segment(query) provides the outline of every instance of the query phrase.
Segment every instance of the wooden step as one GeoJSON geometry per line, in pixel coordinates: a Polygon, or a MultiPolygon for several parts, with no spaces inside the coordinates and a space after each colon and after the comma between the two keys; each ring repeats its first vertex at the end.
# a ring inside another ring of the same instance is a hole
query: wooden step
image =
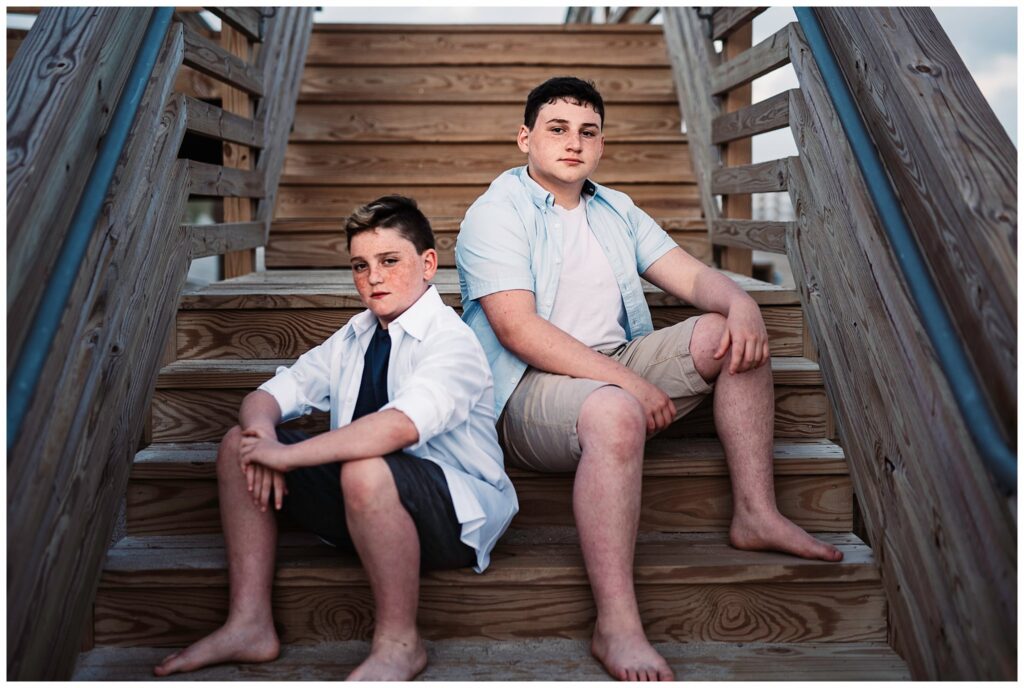
{"type": "MultiPolygon", "coordinates": [[[[886,636],[885,600],[871,549],[851,534],[821,536],[845,551],[842,563],[803,560],[783,554],[744,552],[729,548],[724,534],[686,534],[638,541],[634,571],[639,608],[649,636],[653,641],[702,642],[882,642],[886,636]]],[[[421,582],[419,624],[427,639],[453,638],[506,640],[555,636],[582,639],[590,636],[594,615],[591,593],[577,544],[499,543],[486,574],[477,576],[468,569],[425,574],[421,582]]],[[[220,536],[123,538],[109,553],[96,598],[94,638],[96,646],[181,646],[209,632],[223,622],[227,600],[227,571],[220,536]]],[[[307,644],[368,638],[372,628],[372,600],[365,575],[355,555],[342,554],[304,534],[281,535],[274,592],[274,611],[283,643],[307,644]]]]}
{"type": "MultiPolygon", "coordinates": [[[[364,308],[353,285],[351,272],[346,270],[269,270],[186,290],[182,295],[177,318],[176,341],[178,358],[255,358],[272,359],[296,357],[323,341],[364,308]]],[[[803,352],[803,317],[796,291],[726,272],[761,306],[773,356],[801,356],[803,352]]],[[[645,294],[656,329],[668,326],[702,312],[697,309],[645,283],[645,294]]],[[[445,303],[459,310],[461,306],[457,272],[452,268],[440,269],[433,281],[445,303]]]]}
{"type": "MultiPolygon", "coordinates": [[[[247,360],[215,359],[205,360],[178,361],[162,370],[152,402],[152,441],[157,442],[192,442],[219,441],[227,430],[237,422],[237,412],[244,396],[273,375],[278,365],[288,365],[292,359],[247,360]]],[[[832,434],[829,408],[816,363],[802,359],[773,358],[772,364],[778,371],[775,387],[775,438],[830,438],[832,434]]],[[[713,394],[695,410],[663,431],[663,437],[713,436],[715,432],[712,409],[713,394]]],[[[284,426],[298,428],[311,432],[321,432],[328,428],[328,413],[315,413],[289,422],[284,426]]]]}
{"type": "MultiPolygon", "coordinates": [[[[793,681],[909,681],[911,677],[905,662],[884,642],[841,643],[662,643],[653,646],[668,661],[678,681],[739,681],[756,680],[793,681]]],[[[417,679],[421,681],[606,681],[611,679],[590,653],[588,641],[557,638],[531,640],[473,641],[459,640],[426,641],[430,665],[417,679]]],[[[298,680],[339,681],[369,654],[369,643],[358,641],[283,646],[281,656],[272,664],[218,666],[175,676],[175,680],[237,681],[298,680]]],[[[72,679],[76,681],[152,681],[151,669],[169,653],[167,648],[142,647],[138,648],[99,648],[80,655],[72,679]]]]}
{"type": "MultiPolygon", "coordinates": [[[[216,443],[154,444],[136,455],[127,494],[127,533],[134,536],[215,533],[221,532],[215,468],[216,443]]],[[[731,485],[720,442],[714,439],[674,440],[655,439],[648,443],[645,461],[640,526],[643,531],[682,532],[726,532],[732,512],[731,485]]],[[[795,441],[777,441],[774,450],[775,491],[780,511],[806,530],[817,532],[844,532],[852,530],[852,487],[842,449],[828,440],[795,441]]],[[[545,474],[509,469],[520,502],[520,511],[513,522],[513,527],[573,526],[572,501],[573,476],[545,474]]]]}
{"type": "MultiPolygon", "coordinates": [[[[339,218],[312,218],[274,221],[265,252],[265,264],[267,269],[294,268],[349,268],[350,260],[343,228],[344,220],[339,218]]],[[[676,218],[655,218],[659,225],[685,250],[706,264],[711,264],[711,250],[706,226],[703,219],[680,217],[676,218]]],[[[440,267],[455,268],[455,245],[462,217],[431,217],[430,221],[434,236],[440,267]]]]}

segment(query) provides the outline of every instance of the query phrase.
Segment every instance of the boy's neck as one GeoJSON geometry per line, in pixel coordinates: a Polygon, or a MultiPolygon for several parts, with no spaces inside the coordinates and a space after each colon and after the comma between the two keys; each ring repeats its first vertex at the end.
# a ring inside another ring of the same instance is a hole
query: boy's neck
{"type": "Polygon", "coordinates": [[[578,183],[566,186],[561,185],[557,185],[546,180],[540,180],[533,172],[528,164],[527,169],[528,176],[536,183],[554,196],[556,204],[568,210],[576,208],[580,203],[585,180],[578,183]]]}

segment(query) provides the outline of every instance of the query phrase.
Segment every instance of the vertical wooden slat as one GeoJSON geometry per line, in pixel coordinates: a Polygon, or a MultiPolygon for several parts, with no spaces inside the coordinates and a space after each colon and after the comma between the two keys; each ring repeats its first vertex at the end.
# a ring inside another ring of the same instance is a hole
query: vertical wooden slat
{"type": "MultiPolygon", "coordinates": [[[[225,279],[241,276],[256,271],[256,256],[255,249],[247,249],[226,253],[223,258],[223,275],[225,279]]],[[[221,44],[225,50],[249,62],[251,54],[251,46],[246,36],[226,23],[222,25],[221,44]]],[[[222,107],[224,111],[237,114],[248,119],[253,117],[252,101],[248,94],[225,85],[223,89],[222,107]]],[[[223,223],[247,222],[253,219],[253,200],[246,198],[224,198],[223,203],[223,223]]],[[[227,142],[223,143],[223,166],[252,170],[252,148],[234,143],[227,142]]],[[[272,98],[277,94],[267,94],[272,98]]]]}
{"type": "MultiPolygon", "coordinates": [[[[718,251],[718,264],[722,269],[750,276],[752,272],[752,250],[735,247],[721,247],[718,251]]],[[[728,60],[734,58],[750,48],[752,44],[752,24],[748,22],[722,39],[723,43],[722,60],[728,60]]],[[[746,138],[730,142],[722,146],[722,160],[726,167],[748,165],[752,162],[751,139],[746,138]]],[[[748,219],[752,217],[752,198],[750,194],[737,194],[722,196],[722,216],[731,219],[748,219]]],[[[752,98],[752,88],[750,83],[731,90],[724,99],[723,113],[731,113],[749,106],[752,98]]]]}

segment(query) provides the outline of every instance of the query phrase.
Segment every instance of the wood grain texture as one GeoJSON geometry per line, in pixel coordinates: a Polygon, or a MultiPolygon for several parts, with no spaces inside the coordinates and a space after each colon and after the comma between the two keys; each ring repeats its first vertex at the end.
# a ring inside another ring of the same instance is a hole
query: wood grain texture
{"type": "Polygon", "coordinates": [[[793,158],[785,158],[764,162],[739,166],[723,167],[712,172],[711,181],[712,193],[731,194],[745,194],[786,191],[789,161],[793,158]]]}
{"type": "Polygon", "coordinates": [[[847,11],[828,10],[818,13],[827,38],[837,43],[836,56],[900,200],[907,221],[961,341],[987,399],[1011,445],[1017,433],[1017,181],[1017,150],[930,8],[847,11]]]}
{"type": "MultiPolygon", "coordinates": [[[[415,198],[421,210],[428,216],[464,216],[467,209],[487,188],[486,184],[470,185],[420,186],[396,185],[295,186],[281,185],[275,218],[282,219],[335,217],[340,219],[348,216],[354,209],[385,194],[397,193],[415,198]]],[[[697,215],[699,211],[697,185],[691,184],[668,185],[664,184],[620,184],[615,189],[629,195],[638,206],[651,216],[670,216],[697,215]]],[[[602,182],[600,170],[595,176],[595,181],[602,182]]]]}
{"type": "MultiPolygon", "coordinates": [[[[321,186],[326,184],[427,185],[474,184],[488,186],[499,171],[525,164],[524,154],[515,146],[511,134],[504,143],[455,143],[431,144],[395,142],[384,145],[369,143],[293,143],[288,146],[282,180],[283,184],[321,186]]],[[[693,183],[686,143],[608,143],[601,160],[599,178],[603,184],[616,185],[632,183],[676,184],[693,183]]]]}
{"type": "MultiPolygon", "coordinates": [[[[524,114],[510,104],[472,103],[360,103],[354,104],[300,103],[296,109],[295,127],[290,137],[292,143],[302,142],[445,143],[498,143],[513,144],[524,114]]],[[[603,130],[609,143],[680,143],[685,141],[678,109],[673,103],[661,104],[620,104],[606,112],[610,120],[603,130]]]]}
{"type": "Polygon", "coordinates": [[[67,232],[79,198],[97,156],[100,140],[108,125],[131,65],[126,56],[134,55],[142,38],[137,26],[146,24],[152,10],[123,8],[48,8],[41,13],[10,66],[7,90],[7,260],[8,366],[14,366],[67,232]]]}
{"type": "Polygon", "coordinates": [[[216,15],[231,28],[245,36],[250,41],[259,42],[262,38],[263,8],[227,7],[211,7],[209,11],[216,15]]]}
{"type": "MultiPolygon", "coordinates": [[[[265,196],[265,184],[262,175],[252,170],[238,169],[189,160],[187,164],[191,181],[190,190],[192,195],[253,198],[265,196]]],[[[230,221],[246,221],[241,219],[234,219],[230,221]]]]}
{"type": "Polygon", "coordinates": [[[259,148],[263,148],[263,133],[248,116],[241,116],[189,96],[186,101],[188,131],[209,137],[259,148]]]}
{"type": "Polygon", "coordinates": [[[564,69],[568,66],[660,66],[668,64],[661,33],[645,30],[641,27],[609,33],[582,32],[572,34],[538,25],[529,32],[452,32],[439,29],[429,32],[388,31],[379,33],[354,30],[350,32],[326,32],[318,30],[312,34],[306,63],[312,65],[549,65],[564,69]]]}
{"type": "Polygon", "coordinates": [[[194,98],[208,100],[214,100],[221,98],[221,89],[224,85],[215,79],[207,75],[183,65],[179,69],[175,85],[175,91],[194,98]]]}
{"type": "Polygon", "coordinates": [[[185,27],[185,64],[198,71],[215,78],[232,87],[258,97],[264,94],[261,76],[254,66],[234,55],[190,27],[185,27]]]}
{"type": "MultiPolygon", "coordinates": [[[[397,65],[365,67],[340,65],[332,66],[307,65],[303,72],[299,97],[300,103],[327,102],[345,103],[358,102],[391,103],[415,102],[444,104],[465,103],[502,103],[516,106],[513,110],[518,111],[531,89],[551,76],[551,67],[540,65],[503,65],[499,71],[487,66],[465,65],[410,66],[397,65]]],[[[610,126],[617,120],[618,106],[633,103],[672,104],[676,102],[669,70],[664,66],[589,66],[573,68],[580,77],[594,82],[606,103],[610,126]]]]}
{"type": "Polygon", "coordinates": [[[766,7],[720,7],[715,9],[712,19],[712,37],[717,40],[726,37],[730,33],[738,29],[745,23],[751,22],[755,17],[765,11],[766,7]]]}
{"type": "Polygon", "coordinates": [[[263,222],[235,222],[204,225],[182,225],[182,230],[187,232],[191,238],[193,259],[209,256],[220,255],[229,252],[255,248],[263,244],[264,230],[263,222]]]}
{"type": "Polygon", "coordinates": [[[128,476],[128,467],[142,431],[143,414],[153,389],[165,343],[188,267],[188,247],[179,227],[187,193],[187,170],[176,161],[185,121],[182,99],[167,100],[184,50],[181,33],[173,24],[163,43],[101,213],[44,368],[36,392],[19,436],[8,456],[8,546],[19,555],[8,571],[8,592],[12,603],[8,608],[8,677],[28,679],[67,678],[80,645],[77,632],[86,618],[128,476]]]}
{"type": "Polygon", "coordinates": [[[755,220],[720,219],[713,222],[711,238],[714,244],[734,246],[751,249],[777,253],[785,253],[785,239],[787,228],[790,223],[773,221],[755,220]]]}
{"type": "Polygon", "coordinates": [[[790,92],[785,91],[757,103],[715,118],[712,124],[711,142],[715,144],[720,144],[747,137],[788,127],[789,123],[789,106],[790,92]]]}
{"type": "MultiPolygon", "coordinates": [[[[791,28],[795,23],[784,27],[760,43],[733,57],[729,57],[719,65],[713,68],[710,73],[711,93],[718,95],[745,84],[789,62],[789,41],[791,28]]],[[[739,30],[749,30],[748,26],[739,30]]]]}
{"type": "MultiPolygon", "coordinates": [[[[350,259],[344,235],[338,228],[338,220],[322,221],[321,227],[326,227],[331,231],[280,231],[283,225],[290,224],[294,227],[301,227],[304,223],[275,223],[266,247],[265,260],[267,269],[305,267],[319,268],[338,267],[349,267],[350,259]]],[[[686,251],[706,264],[710,264],[711,256],[707,235],[702,228],[698,230],[668,230],[669,236],[686,251]]],[[[440,267],[455,267],[454,252],[458,230],[440,230],[436,222],[432,222],[440,267]]]]}
{"type": "Polygon", "coordinates": [[[1016,530],[1014,517],[996,490],[969,437],[905,287],[811,55],[799,32],[791,55],[804,97],[791,102],[792,125],[800,154],[791,191],[799,222],[786,242],[796,282],[802,294],[830,399],[837,412],[837,428],[844,441],[867,529],[883,570],[895,639],[915,678],[1013,678],[1016,674],[1016,530]]]}
{"type": "MultiPolygon", "coordinates": [[[[676,676],[689,681],[753,680],[796,681],[907,681],[910,677],[904,662],[884,643],[788,643],[784,644],[686,643],[658,642],[653,647],[672,667],[676,676]]],[[[588,640],[543,638],[513,641],[428,640],[426,644],[431,663],[419,678],[425,681],[542,681],[554,676],[575,681],[608,681],[606,670],[590,655],[588,640]]],[[[228,681],[304,680],[332,681],[345,676],[364,659],[370,647],[362,641],[282,647],[281,656],[272,665],[260,664],[219,665],[190,674],[194,679],[228,681]]],[[[106,681],[149,680],[153,667],[168,654],[165,648],[100,648],[81,655],[72,680],[106,681]]]]}
{"type": "MultiPolygon", "coordinates": [[[[715,246],[715,255],[717,263],[724,269],[746,275],[753,275],[752,251],[745,248],[726,246],[715,246]]],[[[729,61],[739,58],[750,50],[752,42],[752,24],[748,23],[739,27],[722,40],[722,61],[729,61]]],[[[752,141],[748,139],[738,139],[721,146],[721,157],[723,165],[730,168],[749,165],[752,161],[752,141]]],[[[752,217],[752,198],[747,194],[722,196],[722,217],[744,219],[752,217]]],[[[752,99],[752,85],[746,84],[732,89],[724,96],[723,112],[729,113],[743,110],[750,106],[752,99]]],[[[714,189],[714,170],[712,174],[712,193],[714,189]]],[[[712,221],[711,228],[713,233],[715,225],[712,221]]]]}

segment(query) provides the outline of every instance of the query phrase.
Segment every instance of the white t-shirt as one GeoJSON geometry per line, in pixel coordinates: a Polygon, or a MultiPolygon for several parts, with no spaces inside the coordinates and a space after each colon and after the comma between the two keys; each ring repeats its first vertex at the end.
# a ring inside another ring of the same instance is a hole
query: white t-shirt
{"type": "Polygon", "coordinates": [[[622,297],[611,266],[587,221],[585,202],[581,200],[575,209],[567,210],[556,204],[554,208],[563,230],[562,264],[557,291],[553,303],[550,322],[591,348],[598,350],[613,348],[626,343],[626,315],[622,297]]]}

